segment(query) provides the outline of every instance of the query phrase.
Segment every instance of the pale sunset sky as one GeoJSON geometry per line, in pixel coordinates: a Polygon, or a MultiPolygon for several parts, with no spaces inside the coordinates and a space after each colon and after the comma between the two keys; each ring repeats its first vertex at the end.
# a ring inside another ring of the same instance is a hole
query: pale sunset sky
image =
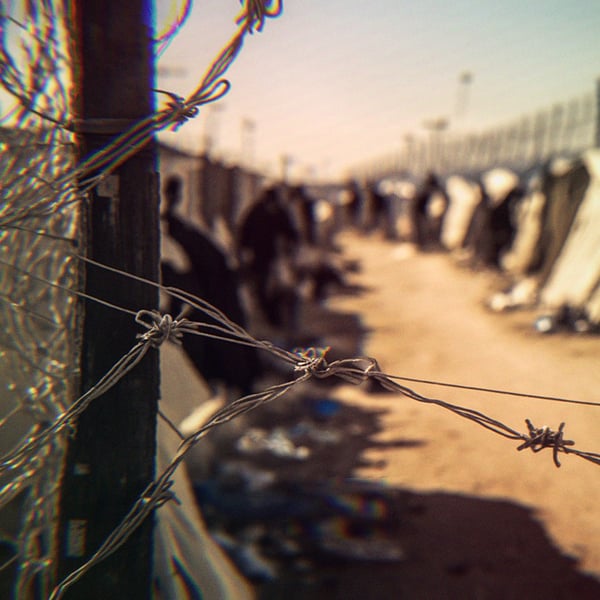
{"type": "MultiPolygon", "coordinates": [[[[292,170],[298,177],[308,172],[321,177],[338,177],[348,167],[400,149],[405,135],[427,135],[423,122],[447,117],[452,131],[475,130],[512,121],[518,117],[594,91],[600,72],[600,3],[596,0],[294,0],[284,0],[282,16],[267,21],[262,32],[248,37],[245,46],[227,75],[233,88],[214,108],[204,107],[199,116],[176,132],[162,134],[163,141],[193,151],[200,151],[207,130],[214,136],[214,153],[230,160],[251,159],[255,166],[277,174],[282,154],[292,157],[292,170]],[[243,121],[253,125],[242,142],[243,121]],[[471,73],[471,83],[461,83],[461,74],[471,73]]],[[[235,30],[234,21],[241,5],[235,0],[195,0],[189,18],[159,60],[158,87],[186,96],[193,91],[210,63],[235,30]]],[[[169,17],[183,2],[157,0],[157,29],[165,26],[169,17]]]]}

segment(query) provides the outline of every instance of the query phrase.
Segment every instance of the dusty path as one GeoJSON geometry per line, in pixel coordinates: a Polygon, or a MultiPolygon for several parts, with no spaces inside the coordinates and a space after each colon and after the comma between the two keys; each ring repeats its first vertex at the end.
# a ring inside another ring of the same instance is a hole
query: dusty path
{"type": "MultiPolygon", "coordinates": [[[[482,304],[494,281],[490,274],[474,273],[456,266],[446,254],[404,254],[401,248],[374,237],[362,238],[351,234],[340,239],[347,257],[361,259],[362,271],[353,281],[371,289],[356,297],[336,297],[329,302],[333,309],[359,312],[370,331],[363,353],[376,357],[385,372],[405,376],[600,402],[600,338],[561,334],[542,336],[533,332],[531,313],[490,314],[482,304]]],[[[365,458],[372,464],[359,470],[355,475],[414,490],[449,492],[484,498],[506,499],[532,508],[556,546],[564,553],[579,558],[582,568],[600,577],[600,467],[573,456],[561,456],[562,468],[554,467],[550,450],[537,454],[514,451],[517,445],[447,411],[394,395],[366,395],[357,387],[341,386],[335,394],[344,401],[364,407],[386,409],[380,441],[404,439],[423,441],[423,445],[398,447],[391,445],[367,450],[365,458]]],[[[417,384],[408,384],[421,393],[480,410],[518,430],[526,431],[524,419],[557,428],[560,422],[566,421],[566,438],[575,440],[578,449],[600,452],[600,408],[588,407],[470,392],[417,384]]]]}

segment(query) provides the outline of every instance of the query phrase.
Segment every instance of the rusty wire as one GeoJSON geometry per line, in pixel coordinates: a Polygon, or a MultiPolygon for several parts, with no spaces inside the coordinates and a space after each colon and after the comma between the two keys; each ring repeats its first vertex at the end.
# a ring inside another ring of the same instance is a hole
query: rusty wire
{"type": "MultiPolygon", "coordinates": [[[[172,317],[152,311],[109,306],[135,316],[136,321],[144,330],[129,351],[94,386],[48,423],[38,423],[26,439],[0,459],[0,472],[15,475],[0,494],[0,505],[15,496],[26,483],[28,477],[42,469],[45,457],[75,423],[77,417],[139,363],[147,352],[167,341],[179,343],[183,335],[198,335],[255,347],[269,353],[288,364],[293,372],[290,380],[236,400],[215,413],[209,421],[191,435],[184,437],[171,422],[181,439],[179,449],[169,465],[143,492],[119,525],[89,560],[55,587],[51,599],[58,600],[70,586],[95,565],[118,549],[138,526],[156,509],[171,500],[177,501],[172,491],[172,476],[190,450],[212,429],[285,395],[290,389],[311,379],[337,377],[349,383],[359,384],[372,378],[386,389],[420,402],[436,405],[508,439],[521,442],[517,450],[531,449],[534,454],[550,448],[555,466],[560,467],[559,454],[573,454],[595,464],[600,464],[600,454],[576,450],[574,441],[564,438],[565,422],[556,431],[546,426],[536,427],[526,418],[527,432],[521,432],[481,412],[422,395],[396,381],[397,377],[382,372],[374,358],[362,357],[326,362],[327,349],[311,348],[287,351],[267,341],[256,339],[208,303],[176,288],[165,288],[154,282],[143,280],[199,310],[218,324],[172,317]]],[[[100,151],[86,158],[78,165],[53,178],[36,177],[35,182],[42,190],[35,201],[22,208],[8,209],[0,213],[0,227],[6,228],[36,216],[43,216],[78,201],[112,171],[147,143],[156,132],[171,127],[176,128],[197,114],[200,106],[218,100],[228,92],[230,85],[224,75],[242,48],[245,36],[262,30],[266,19],[277,17],[282,12],[282,2],[277,0],[245,0],[237,21],[238,29],[202,77],[196,90],[186,98],[167,91],[168,100],[164,108],[135,124],[100,151]],[[80,192],[75,196],[73,186],[77,179],[81,185],[80,192]]],[[[3,74],[5,87],[18,101],[17,111],[30,113],[64,129],[76,129],[76,123],[67,121],[65,110],[54,116],[36,104],[37,98],[45,89],[42,85],[29,96],[21,94],[23,85],[2,46],[5,68],[3,74]]],[[[105,302],[37,277],[38,281],[94,301],[105,302]]],[[[12,304],[11,310],[36,317],[27,307],[12,304]]],[[[35,570],[40,566],[32,561],[27,568],[35,570]]],[[[79,255],[79,259],[107,268],[79,255]]],[[[16,554],[10,561],[19,559],[16,554]]],[[[17,265],[7,265],[18,270],[17,265]]]]}
{"type": "MultiPolygon", "coordinates": [[[[186,437],[169,421],[169,426],[175,429],[181,440],[179,449],[169,465],[154,481],[149,484],[129,512],[97,551],[88,561],[62,581],[54,590],[51,600],[58,600],[70,586],[82,577],[90,569],[117,550],[149,515],[167,501],[175,499],[171,491],[172,476],[190,450],[212,429],[283,396],[292,388],[313,378],[320,379],[335,377],[352,384],[360,384],[372,378],[389,391],[399,393],[416,401],[436,405],[508,439],[522,442],[516,450],[529,448],[536,453],[547,448],[552,450],[554,464],[560,468],[558,454],[573,454],[600,466],[600,454],[576,449],[574,441],[564,439],[564,423],[555,431],[548,426],[536,427],[526,418],[528,432],[521,432],[479,411],[420,394],[414,390],[395,381],[393,376],[381,371],[376,360],[370,357],[359,357],[328,362],[326,358],[329,348],[307,348],[288,351],[267,342],[254,339],[247,331],[232,322],[220,311],[205,301],[181,290],[164,286],[133,275],[138,280],[157,287],[169,294],[186,302],[206,315],[217,320],[219,325],[185,319],[174,319],[169,315],[162,315],[156,311],[139,310],[135,320],[147,330],[137,336],[144,349],[157,348],[166,341],[180,343],[182,334],[200,335],[252,346],[269,352],[290,365],[293,376],[289,381],[269,387],[263,391],[242,397],[219,410],[199,429],[186,437]]],[[[80,257],[81,259],[128,277],[123,271],[80,257]]],[[[102,380],[114,381],[114,368],[102,380]]],[[[118,370],[123,377],[127,372],[118,370]]]]}
{"type": "MultiPolygon", "coordinates": [[[[70,203],[79,201],[119,166],[142,148],[160,131],[170,128],[176,129],[188,120],[198,115],[201,106],[218,101],[230,90],[230,83],[224,76],[242,49],[246,35],[261,31],[267,18],[277,18],[283,12],[282,0],[243,0],[241,12],[236,21],[238,27],[236,32],[225,45],[203,75],[196,89],[186,98],[169,91],[155,90],[167,95],[169,99],[162,109],[136,122],[102,148],[80,161],[76,167],[65,172],[60,176],[46,183],[50,192],[25,210],[0,212],[0,227],[6,227],[66,206],[70,203]],[[71,197],[76,182],[78,182],[78,193],[76,198],[71,197]]],[[[66,119],[65,113],[57,117],[36,106],[36,96],[28,97],[21,92],[25,85],[16,78],[17,68],[8,69],[13,63],[10,56],[0,43],[0,60],[4,67],[0,77],[0,82],[17,101],[17,110],[36,114],[41,118],[61,127],[65,131],[78,131],[78,121],[66,119]],[[8,73],[15,76],[8,79],[8,73]]]]}
{"type": "MultiPolygon", "coordinates": [[[[167,340],[179,345],[183,335],[198,335],[250,346],[266,351],[288,364],[293,377],[288,381],[240,398],[217,411],[208,422],[192,434],[185,438],[170,421],[169,426],[174,427],[182,441],[173,460],[158,478],[149,485],[120,524],[92,557],[81,567],[66,578],[55,590],[52,598],[56,600],[61,597],[65,590],[96,564],[115,551],[153,510],[173,498],[170,492],[173,474],[190,450],[212,429],[284,395],[292,388],[313,378],[320,379],[335,377],[352,384],[360,384],[372,378],[389,391],[399,393],[416,401],[436,405],[508,439],[521,442],[517,450],[529,448],[536,453],[547,448],[552,449],[554,464],[560,468],[558,454],[573,454],[593,463],[600,464],[600,454],[576,449],[573,441],[564,439],[564,423],[555,431],[546,426],[537,428],[527,419],[528,432],[521,432],[479,411],[420,394],[414,390],[393,380],[395,376],[382,372],[375,358],[359,357],[327,362],[328,348],[308,348],[289,351],[263,340],[258,340],[209,303],[177,288],[167,287],[75,254],[74,258],[153,286],[191,306],[216,323],[177,318],[151,310],[133,311],[129,308],[110,305],[113,309],[135,315],[135,321],[146,330],[137,335],[137,343],[93,386],[47,427],[41,427],[0,460],[0,472],[8,470],[24,474],[34,467],[47,446],[64,430],[73,425],[76,418],[96,399],[134,368],[151,348],[157,348],[167,340]]],[[[20,481],[18,476],[5,491],[4,501],[18,490],[20,481]]],[[[104,303],[105,301],[71,290],[73,294],[104,303]]]]}

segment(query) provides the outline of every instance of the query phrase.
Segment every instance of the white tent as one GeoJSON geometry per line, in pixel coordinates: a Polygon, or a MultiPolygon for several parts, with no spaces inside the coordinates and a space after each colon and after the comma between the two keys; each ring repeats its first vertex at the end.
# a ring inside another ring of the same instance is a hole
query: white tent
{"type": "Polygon", "coordinates": [[[458,175],[451,175],[446,182],[446,189],[450,202],[442,224],[441,240],[443,245],[449,250],[456,250],[462,247],[466,236],[475,210],[482,199],[480,186],[475,182],[458,175]]]}
{"type": "Polygon", "coordinates": [[[595,297],[600,279],[600,149],[592,149],[583,154],[583,160],[590,176],[589,184],[561,252],[555,262],[549,277],[541,292],[541,304],[545,309],[556,310],[564,306],[588,312],[587,304],[595,297]]]}

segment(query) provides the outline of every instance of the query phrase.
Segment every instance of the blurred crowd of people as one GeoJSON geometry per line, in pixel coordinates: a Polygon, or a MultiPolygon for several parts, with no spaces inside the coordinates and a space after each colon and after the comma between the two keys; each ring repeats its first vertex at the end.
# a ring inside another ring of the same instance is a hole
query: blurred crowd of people
{"type": "MultiPolygon", "coordinates": [[[[523,177],[501,167],[473,177],[455,175],[443,178],[431,172],[420,179],[396,175],[370,182],[353,181],[333,189],[326,199],[306,186],[274,185],[264,188],[228,228],[228,244],[218,239],[213,227],[204,227],[181,216],[182,180],[175,175],[167,179],[163,188],[163,231],[177,246],[186,259],[184,268],[163,259],[161,276],[165,285],[179,287],[209,302],[234,322],[256,334],[256,329],[290,349],[297,345],[303,326],[303,306],[324,301],[332,290],[345,288],[347,264],[336,245],[336,235],[344,229],[351,229],[359,235],[379,235],[388,240],[408,244],[421,251],[454,251],[462,254],[472,267],[497,269],[512,273],[515,280],[537,273],[533,290],[537,291],[547,282],[570,227],[556,227],[557,214],[570,215],[569,226],[591,180],[584,165],[576,163],[561,175],[547,167],[523,177]],[[544,193],[543,211],[535,194],[544,193]]],[[[256,349],[200,336],[185,336],[183,346],[201,374],[214,389],[222,382],[244,394],[250,393],[263,370],[256,349]]],[[[189,318],[211,323],[211,319],[180,301],[173,300],[164,308],[176,316],[183,310],[189,318]]]]}
{"type": "MultiPolygon", "coordinates": [[[[352,180],[345,188],[340,186],[332,197],[324,199],[310,193],[307,187],[278,184],[266,187],[239,217],[229,233],[229,244],[222,243],[212,229],[182,217],[183,182],[179,176],[169,176],[163,187],[163,231],[185,256],[184,269],[165,258],[162,263],[162,284],[182,289],[206,301],[242,327],[252,329],[257,323],[290,349],[296,345],[302,328],[302,307],[307,303],[324,301],[332,289],[342,289],[346,284],[344,262],[336,246],[335,236],[346,227],[365,235],[380,233],[389,240],[411,242],[424,251],[441,247],[443,222],[449,207],[449,199],[445,186],[434,173],[429,173],[420,184],[406,180],[380,181],[366,186],[352,180]]],[[[262,375],[262,365],[256,349],[203,336],[184,336],[183,346],[191,360],[214,391],[222,384],[242,394],[252,393],[255,383],[262,375]]],[[[481,261],[496,265],[504,248],[512,240],[508,203],[493,206],[479,183],[481,199],[465,242],[476,249],[481,261]]],[[[174,315],[183,314],[188,318],[218,326],[218,322],[180,300],[170,299],[164,309],[174,315]]]]}
{"type": "MultiPolygon", "coordinates": [[[[264,329],[290,349],[295,346],[302,327],[302,307],[304,303],[324,301],[332,286],[344,287],[345,283],[343,265],[335,249],[332,236],[331,215],[303,186],[274,185],[266,188],[241,215],[233,230],[229,232],[230,244],[224,244],[210,229],[183,217],[180,210],[184,184],[179,176],[170,176],[163,186],[163,231],[176,246],[185,259],[183,268],[167,258],[161,262],[162,285],[180,288],[208,302],[237,324],[252,331],[253,327],[264,329]]],[[[250,394],[263,371],[257,349],[204,336],[184,336],[183,347],[196,368],[215,393],[223,384],[236,393],[250,394]]],[[[182,301],[175,299],[165,299],[163,309],[175,316],[181,314],[188,318],[218,326],[217,321],[182,301]]]]}

